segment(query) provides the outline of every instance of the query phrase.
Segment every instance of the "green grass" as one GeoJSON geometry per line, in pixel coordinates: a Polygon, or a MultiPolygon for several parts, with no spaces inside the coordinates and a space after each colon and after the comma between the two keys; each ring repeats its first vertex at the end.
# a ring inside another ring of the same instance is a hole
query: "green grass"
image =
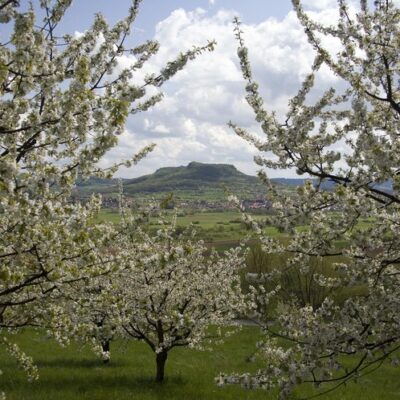
{"type": "MultiPolygon", "coordinates": [[[[237,245],[250,232],[242,225],[240,213],[236,211],[228,211],[224,212],[201,212],[185,213],[178,216],[177,224],[181,227],[188,227],[191,223],[197,232],[199,239],[203,239],[209,247],[214,247],[219,251],[226,250],[237,245]]],[[[119,221],[120,217],[117,210],[104,209],[99,212],[97,220],[115,223],[119,221]]],[[[268,227],[264,229],[266,233],[273,236],[280,235],[274,227],[268,227]]],[[[149,226],[154,229],[158,227],[158,217],[151,217],[149,226]]],[[[255,215],[254,219],[260,219],[264,217],[261,215],[255,215]]],[[[169,214],[173,215],[173,211],[169,214]]]]}
{"type": "Polygon", "coordinates": [[[120,221],[119,209],[102,209],[99,213],[96,220],[98,222],[107,222],[116,223],[120,221]]]}
{"type": "Polygon", "coordinates": [[[178,218],[178,224],[183,226],[187,226],[191,223],[196,222],[203,228],[210,228],[216,225],[229,225],[231,221],[240,219],[240,213],[233,211],[227,211],[225,212],[202,212],[186,215],[178,218]]]}
{"type": "MultiPolygon", "coordinates": [[[[178,213],[177,225],[181,227],[186,227],[192,224],[196,231],[199,239],[203,239],[209,247],[214,247],[219,251],[223,251],[238,245],[240,241],[247,237],[250,233],[241,222],[241,217],[240,213],[236,211],[214,212],[209,211],[207,212],[194,212],[178,213]]],[[[120,217],[117,210],[109,209],[102,209],[98,216],[97,221],[105,221],[115,223],[119,221],[120,217]]],[[[287,235],[278,231],[278,229],[272,226],[263,227],[264,234],[271,237],[278,238],[283,241],[287,240],[287,235]]],[[[150,226],[156,229],[159,225],[157,216],[150,218],[150,226]]],[[[368,225],[369,221],[362,221],[360,224],[360,229],[365,229],[368,225]]],[[[256,214],[251,216],[256,220],[260,220],[266,217],[263,215],[256,214]]],[[[346,246],[346,242],[338,240],[336,244],[338,248],[346,246]]],[[[308,229],[306,224],[297,227],[297,231],[304,231],[308,229]]],[[[172,211],[169,215],[173,215],[172,211]]]]}
{"type": "MultiPolygon", "coordinates": [[[[38,333],[28,330],[12,338],[17,341],[24,350],[34,357],[40,371],[40,379],[33,383],[28,383],[23,372],[18,369],[14,361],[0,350],[0,367],[3,371],[0,382],[0,391],[5,391],[9,400],[114,400],[190,400],[237,399],[244,400],[261,399],[268,400],[276,399],[276,392],[247,391],[237,386],[218,388],[214,383],[214,377],[222,371],[231,372],[255,371],[261,364],[249,363],[246,359],[254,351],[255,343],[260,337],[258,329],[253,327],[246,327],[226,340],[224,344],[214,346],[213,351],[204,352],[182,348],[172,349],[166,367],[166,381],[162,384],[156,384],[153,377],[154,367],[154,355],[145,344],[131,341],[117,341],[112,344],[112,360],[110,365],[104,365],[87,349],[75,344],[65,348],[59,347],[54,341],[44,338],[38,333]]],[[[399,370],[389,365],[384,365],[379,370],[359,380],[358,384],[351,383],[324,397],[329,400],[341,399],[346,400],[391,400],[400,399],[400,382],[398,378],[399,370]]],[[[302,388],[295,394],[300,397],[314,393],[312,389],[302,388]]]]}
{"type": "Polygon", "coordinates": [[[214,350],[205,352],[181,348],[173,349],[170,353],[166,367],[166,381],[162,384],[154,383],[154,355],[145,344],[132,341],[118,341],[112,344],[112,360],[110,365],[103,365],[91,351],[76,344],[66,348],[59,347],[54,341],[45,339],[37,333],[27,331],[16,338],[21,347],[34,358],[40,370],[40,380],[33,383],[28,383],[23,372],[17,370],[15,362],[3,353],[0,357],[0,367],[4,373],[1,380],[0,389],[6,392],[8,400],[50,400],[88,399],[92,400],[157,399],[264,399],[266,394],[262,391],[244,392],[240,387],[234,386],[219,389],[214,383],[214,378],[222,371],[245,371],[249,368],[254,371],[257,365],[246,362],[246,358],[254,349],[254,345],[259,337],[258,330],[246,327],[221,345],[214,346],[214,350]]]}
{"type": "MultiPolygon", "coordinates": [[[[182,214],[178,212],[178,225],[187,226],[193,222],[198,223],[201,227],[208,228],[215,226],[213,225],[228,224],[235,224],[231,221],[237,220],[235,221],[237,222],[241,220],[240,212],[235,211],[215,212],[209,211],[211,212],[187,212],[182,214]]],[[[114,222],[118,222],[120,219],[120,217],[117,209],[102,209],[99,214],[97,218],[98,221],[114,222]]],[[[155,222],[159,219],[156,217],[151,218],[151,222],[155,222]]],[[[264,217],[261,215],[257,215],[253,217],[257,219],[264,217]]],[[[169,213],[173,215],[174,211],[169,213]]]]}

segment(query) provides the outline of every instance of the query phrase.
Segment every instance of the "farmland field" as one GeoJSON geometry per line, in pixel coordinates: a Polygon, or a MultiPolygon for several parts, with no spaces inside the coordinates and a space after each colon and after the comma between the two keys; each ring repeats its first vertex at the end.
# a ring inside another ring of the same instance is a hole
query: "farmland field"
{"type": "MultiPolygon", "coordinates": [[[[211,212],[212,211],[198,212],[178,212],[177,225],[181,227],[188,227],[191,223],[197,233],[199,239],[203,239],[209,246],[213,246],[218,250],[224,250],[237,244],[248,235],[252,236],[251,232],[243,225],[239,211],[211,212]]],[[[106,221],[115,223],[119,221],[120,217],[117,210],[111,209],[102,209],[99,214],[97,220],[100,221],[106,221]]],[[[267,226],[262,229],[266,235],[272,237],[278,237],[282,240],[285,240],[286,235],[279,232],[274,226],[267,226]]],[[[366,229],[371,224],[371,220],[363,220],[357,226],[358,229],[366,229]]],[[[155,229],[158,225],[158,218],[152,217],[149,224],[155,229]]],[[[262,220],[266,216],[258,214],[252,215],[255,220],[262,220]]],[[[308,229],[306,225],[302,225],[295,228],[300,231],[308,229]]],[[[345,246],[345,242],[341,241],[337,241],[337,246],[341,247],[345,246]]]]}
{"type": "MultiPolygon", "coordinates": [[[[178,213],[177,225],[181,227],[186,227],[192,224],[200,239],[204,239],[207,243],[211,244],[217,248],[220,246],[225,247],[226,242],[231,242],[234,246],[250,232],[242,225],[240,213],[236,211],[227,211],[225,212],[200,212],[178,213]]],[[[120,218],[118,210],[102,209],[98,216],[98,221],[118,222],[120,218]]],[[[272,236],[278,235],[278,231],[273,227],[265,227],[265,233],[272,236]]],[[[149,224],[155,229],[158,225],[158,218],[152,217],[149,224]]],[[[254,215],[253,219],[262,219],[263,215],[254,215]]]]}

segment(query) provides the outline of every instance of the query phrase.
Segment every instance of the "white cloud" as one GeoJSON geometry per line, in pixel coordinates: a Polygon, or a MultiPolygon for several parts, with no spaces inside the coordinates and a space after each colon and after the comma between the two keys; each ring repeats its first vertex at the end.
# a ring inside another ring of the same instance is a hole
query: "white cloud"
{"type": "MultiPolygon", "coordinates": [[[[163,87],[165,98],[161,103],[148,112],[129,118],[126,131],[120,136],[120,145],[107,155],[104,166],[136,152],[148,143],[155,142],[157,149],[137,166],[129,170],[121,170],[119,176],[132,177],[151,172],[163,166],[185,165],[191,161],[233,163],[248,173],[253,173],[259,168],[252,162],[256,151],[231,131],[226,124],[230,119],[260,135],[260,131],[255,123],[253,115],[245,100],[244,84],[236,53],[237,44],[233,32],[232,19],[237,13],[232,10],[207,11],[200,9],[189,11],[178,9],[171,13],[169,17],[157,24],[155,37],[161,44],[160,52],[153,58],[145,69],[135,79],[142,80],[145,72],[156,72],[180,52],[195,45],[204,45],[210,38],[218,41],[215,52],[203,54],[189,64],[163,87]]],[[[269,18],[258,24],[242,25],[255,77],[259,83],[268,108],[277,110],[279,118],[284,116],[289,97],[295,94],[313,61],[313,52],[292,10],[283,20],[269,18]]],[[[312,16],[321,20],[332,22],[336,14],[335,8],[329,8],[335,1],[326,0],[320,1],[307,0],[308,6],[313,7],[312,16]]],[[[319,75],[321,88],[338,82],[329,70],[323,70],[319,75]]],[[[121,67],[132,63],[132,56],[125,56],[120,59],[121,67]]],[[[335,48],[335,42],[326,42],[330,48],[335,48]]],[[[282,172],[277,171],[272,175],[281,176],[282,172]]]]}
{"type": "Polygon", "coordinates": [[[308,7],[310,7],[319,10],[324,10],[330,8],[336,8],[334,7],[338,5],[336,0],[303,0],[302,2],[303,6],[308,7]]]}
{"type": "Polygon", "coordinates": [[[157,133],[166,134],[170,133],[170,129],[166,127],[166,126],[162,124],[159,124],[154,127],[153,131],[157,133]]]}

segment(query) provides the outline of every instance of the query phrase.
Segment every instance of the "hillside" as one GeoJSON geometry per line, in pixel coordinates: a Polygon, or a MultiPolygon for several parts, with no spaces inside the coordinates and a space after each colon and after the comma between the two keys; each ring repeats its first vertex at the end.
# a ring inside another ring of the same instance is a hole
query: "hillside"
{"type": "Polygon", "coordinates": [[[162,168],[158,170],[153,174],[126,181],[124,185],[126,192],[132,194],[142,192],[152,193],[157,192],[186,191],[199,190],[208,188],[218,189],[222,189],[222,185],[226,185],[231,190],[251,190],[254,185],[262,186],[257,178],[252,176],[247,175],[237,170],[233,165],[221,164],[206,164],[195,162],[191,162],[187,166],[162,168]]]}
{"type": "MultiPolygon", "coordinates": [[[[175,197],[184,200],[226,200],[226,190],[242,199],[260,199],[264,197],[266,188],[257,177],[245,174],[237,170],[235,166],[227,164],[209,164],[197,162],[192,162],[185,166],[160,168],[151,174],[132,179],[122,179],[125,195],[129,197],[149,197],[160,198],[173,191],[175,197]]],[[[79,196],[86,197],[93,193],[101,193],[108,197],[115,197],[118,190],[118,179],[109,179],[91,178],[87,180],[78,182],[77,189],[79,196]]],[[[305,182],[305,178],[272,178],[272,182],[280,187],[282,191],[290,192],[305,182]]],[[[392,182],[388,181],[375,186],[379,189],[390,192],[392,191],[392,182]]],[[[335,186],[334,182],[327,181],[322,184],[322,188],[326,190],[332,190],[335,186]]]]}
{"type": "MultiPolygon", "coordinates": [[[[157,196],[167,193],[172,192],[179,197],[184,198],[202,197],[213,199],[226,197],[224,190],[225,187],[231,192],[244,198],[248,197],[253,198],[261,197],[265,192],[265,188],[258,178],[254,176],[247,175],[237,170],[233,165],[223,164],[208,164],[196,162],[191,162],[186,166],[161,168],[151,174],[132,179],[123,179],[124,193],[128,196],[157,196]]],[[[78,191],[83,197],[92,193],[101,193],[105,195],[114,195],[117,191],[118,179],[106,179],[92,178],[85,181],[80,181],[77,186],[78,191]]]]}

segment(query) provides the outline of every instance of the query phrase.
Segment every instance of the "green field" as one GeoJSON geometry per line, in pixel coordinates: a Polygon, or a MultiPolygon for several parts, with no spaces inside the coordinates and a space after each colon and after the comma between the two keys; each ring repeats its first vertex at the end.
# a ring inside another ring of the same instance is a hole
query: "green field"
{"type": "MultiPolygon", "coordinates": [[[[228,211],[224,212],[188,212],[182,213],[178,212],[178,225],[187,226],[192,223],[198,223],[199,226],[203,228],[209,228],[214,227],[217,223],[226,224],[230,224],[234,220],[240,220],[241,217],[239,212],[235,211],[228,211]]],[[[102,209],[99,214],[98,220],[112,222],[118,222],[120,219],[120,217],[117,209],[102,209]]],[[[156,222],[158,218],[152,218],[151,221],[156,222]]]]}
{"type": "MultiPolygon", "coordinates": [[[[199,239],[203,239],[208,245],[214,247],[218,250],[224,250],[236,245],[250,233],[246,228],[242,222],[240,213],[236,211],[227,211],[225,212],[192,212],[178,213],[177,225],[183,228],[188,227],[191,223],[197,233],[199,239]]],[[[119,221],[120,217],[117,210],[103,209],[99,214],[97,221],[105,221],[115,223],[119,221]]],[[[266,227],[264,231],[271,236],[279,235],[277,229],[273,227],[266,227]]],[[[149,222],[149,226],[155,229],[158,225],[159,218],[152,217],[149,222]]],[[[263,215],[255,215],[254,219],[262,219],[263,215]]]]}
{"type": "MultiPolygon", "coordinates": [[[[192,212],[188,211],[182,212],[178,212],[177,225],[184,228],[192,224],[197,233],[199,239],[203,239],[210,247],[214,247],[218,250],[224,250],[237,245],[242,240],[252,234],[244,225],[242,222],[240,212],[231,210],[232,211],[218,212],[207,211],[203,212],[192,212]]],[[[114,223],[118,222],[120,217],[117,209],[102,209],[97,217],[97,221],[106,221],[114,223]]],[[[285,233],[280,233],[274,226],[268,226],[263,229],[265,235],[272,237],[279,237],[282,241],[287,237],[285,233]]],[[[357,229],[367,229],[371,223],[372,219],[364,219],[357,224],[357,229]]],[[[150,227],[157,228],[159,218],[151,217],[149,223],[150,227]]],[[[262,220],[265,216],[258,214],[252,215],[255,220],[262,220]]],[[[308,229],[306,225],[302,225],[295,228],[300,231],[308,229]]],[[[337,241],[337,247],[341,247],[345,246],[345,241],[337,241]]],[[[169,215],[173,215],[172,211],[169,215]]]]}
{"type": "MultiPolygon", "coordinates": [[[[0,391],[6,392],[8,400],[136,400],[198,400],[229,399],[233,400],[276,399],[276,393],[259,390],[249,391],[237,386],[219,388],[214,383],[214,379],[220,372],[243,371],[255,371],[261,366],[260,362],[250,363],[247,358],[253,353],[256,341],[260,338],[258,327],[243,327],[242,330],[230,337],[222,344],[214,346],[212,351],[200,351],[181,348],[171,350],[166,369],[167,379],[163,384],[156,384],[153,379],[154,356],[147,346],[141,343],[128,341],[117,341],[112,344],[112,362],[108,365],[103,365],[91,351],[77,344],[64,348],[38,333],[28,330],[12,339],[17,341],[21,347],[35,359],[40,371],[40,379],[32,383],[28,383],[23,372],[18,369],[14,361],[0,350],[0,367],[3,371],[0,381],[0,391]]],[[[389,365],[383,365],[380,369],[371,374],[359,379],[358,384],[351,383],[323,398],[331,400],[337,399],[350,400],[391,400],[400,399],[400,382],[398,378],[399,370],[389,365]]],[[[304,388],[297,392],[296,399],[312,394],[311,390],[304,388]]]]}

